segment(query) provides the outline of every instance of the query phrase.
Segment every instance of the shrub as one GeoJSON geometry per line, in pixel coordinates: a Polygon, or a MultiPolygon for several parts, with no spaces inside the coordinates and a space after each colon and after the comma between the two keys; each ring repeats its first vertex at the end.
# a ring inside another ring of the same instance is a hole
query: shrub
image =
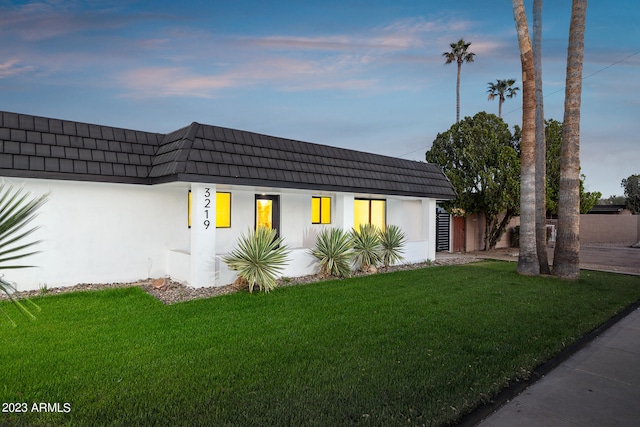
{"type": "Polygon", "coordinates": [[[277,286],[276,280],[278,275],[287,263],[287,259],[289,251],[286,245],[282,244],[283,239],[276,236],[276,230],[261,227],[254,231],[250,229],[247,235],[240,235],[237,248],[221,259],[233,270],[238,271],[238,275],[247,281],[251,293],[256,284],[260,290],[268,292],[277,286]]]}
{"type": "Polygon", "coordinates": [[[369,224],[363,224],[357,229],[353,228],[351,232],[351,236],[353,243],[354,262],[361,270],[366,271],[371,266],[376,267],[381,260],[380,256],[381,250],[379,230],[376,226],[369,224]]]}
{"type": "Polygon", "coordinates": [[[311,255],[317,258],[319,262],[320,270],[322,275],[326,276],[330,275],[338,277],[348,277],[351,273],[352,240],[350,234],[339,228],[329,228],[321,231],[317,237],[315,247],[309,251],[311,255]]]}
{"type": "Polygon", "coordinates": [[[388,225],[384,230],[380,230],[379,237],[381,249],[380,254],[380,258],[386,269],[391,265],[402,260],[404,251],[403,248],[406,241],[406,235],[397,225],[388,225]]]}

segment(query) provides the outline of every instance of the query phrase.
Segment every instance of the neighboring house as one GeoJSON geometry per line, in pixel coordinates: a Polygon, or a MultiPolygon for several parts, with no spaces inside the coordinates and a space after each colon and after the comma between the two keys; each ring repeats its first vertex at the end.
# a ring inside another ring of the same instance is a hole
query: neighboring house
{"type": "Polygon", "coordinates": [[[40,286],[64,286],[77,284],[131,281],[144,278],[168,276],[196,287],[229,284],[235,279],[235,272],[229,270],[219,257],[234,248],[240,235],[257,226],[274,227],[291,250],[290,261],[283,274],[288,277],[313,273],[317,266],[307,250],[314,245],[318,230],[330,226],[348,229],[365,222],[399,225],[409,237],[405,250],[406,262],[416,262],[435,258],[436,201],[455,198],[454,188],[436,165],[195,123],[168,134],[151,133],[0,111],[0,175],[5,183],[22,185],[35,195],[50,193],[49,201],[42,207],[36,221],[39,228],[33,238],[42,239],[41,252],[26,260],[37,268],[5,271],[7,278],[18,283],[19,289],[36,289],[40,286]]]}
{"type": "Polygon", "coordinates": [[[593,214],[602,215],[630,215],[633,213],[628,209],[627,209],[626,205],[614,204],[616,205],[596,205],[587,213],[593,215],[593,214]]]}

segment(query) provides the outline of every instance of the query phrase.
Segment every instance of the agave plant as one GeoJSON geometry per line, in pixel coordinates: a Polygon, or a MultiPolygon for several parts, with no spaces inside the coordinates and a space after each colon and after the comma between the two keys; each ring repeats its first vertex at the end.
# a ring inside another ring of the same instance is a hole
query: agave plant
{"type": "Polygon", "coordinates": [[[403,247],[406,241],[406,235],[397,225],[388,225],[384,230],[380,230],[379,235],[381,250],[380,254],[383,265],[387,268],[391,265],[402,260],[404,251],[403,247]]]}
{"type": "Polygon", "coordinates": [[[351,271],[352,240],[349,233],[339,228],[324,229],[318,234],[315,247],[308,252],[318,259],[322,275],[327,276],[346,277],[350,276],[351,271]]]}
{"type": "Polygon", "coordinates": [[[247,235],[240,235],[237,248],[221,259],[233,270],[238,271],[238,275],[248,282],[250,292],[252,292],[256,284],[260,289],[268,292],[277,286],[276,279],[283,269],[287,262],[288,248],[282,244],[282,238],[276,237],[276,230],[261,227],[254,231],[250,229],[247,235]]]}
{"type": "Polygon", "coordinates": [[[361,270],[366,271],[371,266],[376,267],[381,260],[380,255],[381,248],[378,228],[376,226],[369,224],[363,224],[357,229],[352,229],[351,236],[353,243],[354,260],[361,270]]]}
{"type": "MultiPolygon", "coordinates": [[[[31,251],[32,247],[41,241],[34,241],[23,243],[25,239],[39,228],[35,227],[25,230],[26,226],[35,218],[37,211],[47,200],[47,195],[34,198],[28,192],[24,194],[22,189],[15,190],[11,185],[7,189],[4,184],[0,184],[0,269],[7,269],[26,268],[31,266],[26,265],[14,264],[15,261],[37,253],[39,251],[31,251]]],[[[33,314],[20,302],[12,296],[16,289],[14,284],[0,277],[0,291],[6,294],[20,310],[29,317],[33,318],[33,314]]],[[[15,325],[12,319],[3,311],[10,321],[15,325]]],[[[29,301],[38,310],[37,306],[29,301]]]]}

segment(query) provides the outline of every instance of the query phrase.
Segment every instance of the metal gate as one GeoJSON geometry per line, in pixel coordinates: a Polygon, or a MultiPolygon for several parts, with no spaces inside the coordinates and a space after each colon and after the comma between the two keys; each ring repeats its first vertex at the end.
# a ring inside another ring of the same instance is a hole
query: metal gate
{"type": "Polygon", "coordinates": [[[450,214],[445,211],[437,212],[436,221],[436,251],[450,251],[450,214]]]}

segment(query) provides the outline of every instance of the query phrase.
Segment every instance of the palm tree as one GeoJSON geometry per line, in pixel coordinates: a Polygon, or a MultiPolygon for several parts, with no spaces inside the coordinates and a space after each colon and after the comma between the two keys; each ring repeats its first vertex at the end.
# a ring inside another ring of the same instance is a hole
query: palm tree
{"type": "MultiPolygon", "coordinates": [[[[13,262],[36,253],[29,249],[40,242],[38,241],[23,243],[24,239],[36,231],[38,226],[24,231],[24,227],[32,221],[35,217],[37,209],[47,201],[47,195],[31,198],[29,193],[23,194],[21,189],[15,190],[11,187],[5,189],[5,184],[0,184],[0,270],[30,267],[25,265],[17,265],[13,262]],[[6,265],[7,261],[11,264],[6,265]]],[[[14,285],[0,276],[0,291],[6,294],[23,313],[32,318],[34,317],[23,304],[11,295],[16,290],[14,285]]],[[[14,325],[16,324],[7,316],[14,325]]]]}
{"type": "Polygon", "coordinates": [[[523,109],[521,147],[521,184],[520,207],[521,214],[519,259],[517,269],[518,273],[528,275],[536,275],[540,273],[537,253],[535,235],[535,112],[536,103],[535,80],[529,76],[534,76],[534,61],[524,4],[523,0],[512,0],[514,16],[516,24],[522,66],[523,82],[523,109]]]}
{"type": "Polygon", "coordinates": [[[502,118],[501,117],[502,109],[502,105],[506,98],[511,98],[515,97],[519,88],[513,86],[517,80],[513,79],[502,80],[498,79],[496,83],[488,82],[489,87],[487,92],[489,93],[488,98],[491,101],[498,97],[499,101],[499,113],[498,117],[502,118]]]}
{"type": "Polygon", "coordinates": [[[452,50],[449,52],[445,52],[442,54],[445,58],[445,64],[449,64],[455,61],[457,64],[457,73],[456,96],[456,123],[458,123],[460,119],[460,83],[461,67],[464,62],[474,62],[475,53],[468,52],[468,49],[471,43],[466,43],[462,38],[458,42],[449,44],[452,50]]]}
{"type": "Polygon", "coordinates": [[[541,44],[542,22],[542,0],[534,0],[533,5],[533,47],[535,75],[536,111],[535,123],[536,129],[535,133],[536,157],[535,175],[536,189],[536,227],[536,245],[541,274],[550,274],[550,271],[547,252],[546,219],[546,145],[544,112],[542,78],[542,61],[541,44]]]}
{"type": "Polygon", "coordinates": [[[562,278],[575,279],[579,278],[579,254],[580,250],[579,239],[580,203],[580,117],[582,82],[582,75],[584,52],[584,41],[587,0],[573,0],[569,36],[563,128],[560,164],[560,181],[558,207],[558,230],[554,258],[553,274],[562,278]]]}

